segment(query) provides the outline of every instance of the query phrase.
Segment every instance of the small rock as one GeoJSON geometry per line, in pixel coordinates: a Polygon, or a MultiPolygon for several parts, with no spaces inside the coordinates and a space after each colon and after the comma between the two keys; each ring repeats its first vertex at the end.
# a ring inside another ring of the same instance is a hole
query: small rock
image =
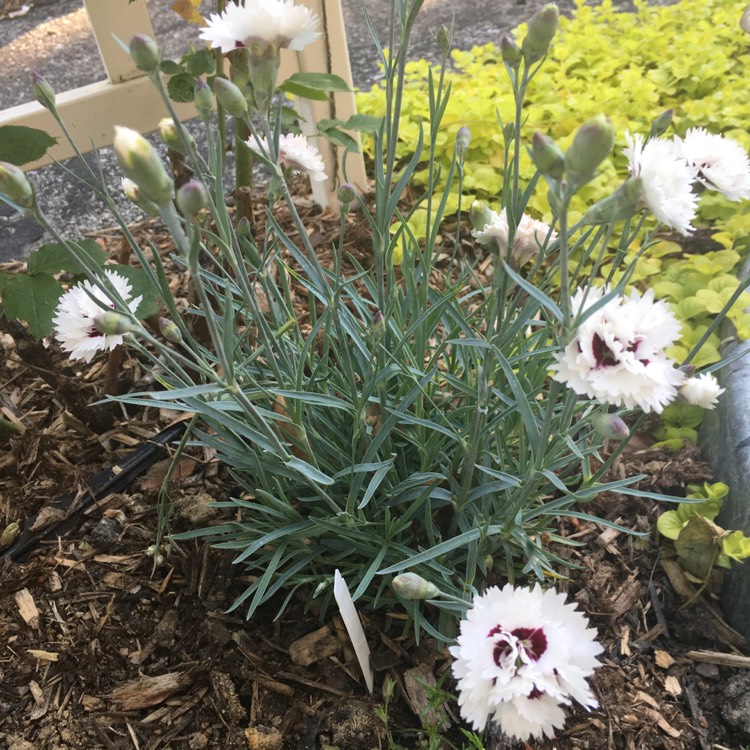
{"type": "Polygon", "coordinates": [[[729,680],[723,689],[724,701],[721,710],[722,716],[727,723],[750,737],[750,674],[740,674],[729,680]]]}
{"type": "Polygon", "coordinates": [[[695,668],[695,671],[701,676],[707,679],[714,680],[718,680],[720,676],[720,671],[718,665],[706,663],[698,663],[695,668]]]}
{"type": "Polygon", "coordinates": [[[192,750],[205,750],[209,745],[209,738],[202,732],[194,732],[188,739],[188,747],[192,750]]]}
{"type": "Polygon", "coordinates": [[[377,719],[372,706],[368,704],[356,701],[348,701],[337,709],[330,717],[331,744],[343,748],[368,748],[380,746],[382,725],[377,719]]]}
{"type": "Polygon", "coordinates": [[[245,733],[249,750],[281,750],[283,746],[283,737],[281,733],[278,729],[257,725],[257,726],[246,728],[245,733]]]}

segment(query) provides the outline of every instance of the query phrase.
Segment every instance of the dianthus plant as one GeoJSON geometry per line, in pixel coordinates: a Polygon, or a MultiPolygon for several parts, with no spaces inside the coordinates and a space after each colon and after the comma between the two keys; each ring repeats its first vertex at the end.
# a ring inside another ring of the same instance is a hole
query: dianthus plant
{"type": "MultiPolygon", "coordinates": [[[[114,296],[98,268],[90,269],[89,303],[108,310],[98,323],[107,336],[124,335],[140,357],[151,361],[162,390],[120,397],[128,403],[169,406],[194,415],[189,441],[213,449],[239,487],[218,524],[182,534],[182,538],[202,537],[236,554],[234,562],[252,581],[235,605],[249,616],[271,599],[280,611],[299,593],[325,610],[331,598],[334,571],[339,568],[360,604],[393,607],[396,599],[411,612],[416,629],[444,636],[454,633],[463,600],[492,583],[527,575],[543,580],[560,559],[559,517],[592,518],[580,507],[608,488],[636,494],[632,478],[607,483],[604,478],[628,431],[620,414],[657,412],[680,395],[690,375],[664,353],[679,333],[670,309],[650,292],[622,294],[631,269],[616,263],[606,279],[596,280],[615,222],[624,222],[617,260],[637,237],[646,253],[651,237],[638,237],[646,211],[689,232],[697,174],[679,145],[630,137],[631,173],[613,196],[605,196],[576,227],[567,226],[569,200],[611,154],[616,136],[605,115],[583,124],[566,154],[543,134],[524,135],[524,98],[555,34],[558,9],[549,5],[533,19],[521,48],[504,39],[503,61],[516,102],[515,121],[498,124],[505,137],[505,190],[497,207],[471,206],[473,232],[445,229],[445,202],[433,194],[439,177],[459,186],[470,132],[462,128],[449,164],[439,164],[421,137],[409,162],[396,159],[408,38],[423,0],[394,1],[387,46],[375,43],[386,81],[386,107],[374,137],[374,200],[345,185],[341,190],[341,238],[329,248],[332,263],[322,263],[286,185],[292,171],[322,181],[325,168],[313,144],[300,135],[281,133],[281,104],[273,95],[280,47],[315,43],[319,23],[288,0],[265,3],[246,0],[206,26],[202,38],[241,61],[234,83],[219,77],[211,84],[224,109],[242,123],[249,134],[248,146],[271,172],[273,195],[260,241],[227,209],[222,190],[220,144],[214,139],[208,86],[199,80],[195,98],[208,132],[209,153],[202,155],[175,117],[174,130],[196,178],[176,191],[156,151],[139,134],[121,128],[114,143],[132,198],[160,216],[174,238],[177,260],[187,269],[195,294],[186,309],[174,300],[157,251],[147,255],[123,229],[165,307],[161,335],[138,321],[122,294],[114,296]],[[415,573],[449,596],[421,609],[389,586],[395,574],[415,573]],[[343,253],[349,230],[358,221],[372,234],[371,255],[364,262],[343,253]],[[550,226],[524,215],[529,198],[546,184],[555,214],[550,226]],[[430,177],[425,194],[405,204],[410,179],[426,164],[430,177]],[[475,242],[492,255],[491,274],[479,275],[466,245],[475,242]],[[526,186],[519,179],[520,154],[528,147],[539,170],[526,186]],[[417,208],[427,213],[424,242],[412,235],[407,222],[417,208]],[[276,208],[284,204],[292,225],[281,226],[276,208]],[[605,440],[619,441],[608,457],[598,454],[605,440]]],[[[427,143],[435,145],[451,87],[444,80],[451,33],[443,29],[437,38],[444,64],[425,79],[431,104],[427,143]]],[[[49,226],[21,174],[4,167],[2,184],[9,201],[49,226]]],[[[130,50],[163,93],[158,51],[150,40],[137,38],[130,50]]],[[[710,406],[721,391],[704,376],[701,400],[710,406]]]]}

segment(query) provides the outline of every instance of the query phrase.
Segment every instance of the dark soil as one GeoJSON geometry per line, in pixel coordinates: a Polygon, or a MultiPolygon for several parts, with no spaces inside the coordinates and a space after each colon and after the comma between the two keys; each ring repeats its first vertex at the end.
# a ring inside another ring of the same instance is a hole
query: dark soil
{"type": "MultiPolygon", "coordinates": [[[[383,722],[375,715],[386,679],[396,683],[388,711],[390,733],[405,748],[420,748],[418,712],[425,699],[414,686],[433,679],[451,691],[448,653],[429,640],[404,638],[404,612],[362,612],[376,668],[376,695],[369,697],[338,616],[321,620],[301,596],[278,620],[273,602],[248,622],[230,606],[248,583],[228,556],[197,542],[175,542],[169,550],[152,550],[159,518],[159,486],[168,462],[162,459],[124,490],[87,503],[90,479],[172,423],[176,415],[166,410],[98,407],[93,412],[80,408],[101,398],[104,390],[149,388],[150,373],[129,354],[97,357],[89,367],[70,363],[54,349],[36,349],[6,320],[0,338],[0,414],[23,432],[0,442],[0,529],[28,521],[35,533],[51,532],[36,544],[22,563],[4,558],[0,572],[0,748],[21,750],[249,748],[253,750],[296,750],[331,747],[358,750],[389,746],[383,722]],[[51,505],[67,492],[74,495],[68,510],[56,511],[51,505]]],[[[570,563],[559,584],[587,612],[606,647],[592,683],[601,707],[590,714],[575,708],[555,741],[536,743],[537,749],[614,748],[625,750],[739,748],[742,739],[728,720],[741,721],[731,707],[748,698],[739,670],[707,663],[706,650],[737,654],[748,647],[726,624],[708,592],[683,607],[696,588],[683,577],[654,531],[660,508],[653,502],[609,494],[585,509],[645,535],[618,534],[594,523],[560,520],[559,533],[583,544],[557,551],[570,563]]],[[[169,491],[175,531],[211,524],[227,512],[208,505],[231,495],[233,487],[210,456],[196,453],[182,462],[169,491]]],[[[677,454],[652,449],[648,433],[642,433],[615,468],[619,475],[647,474],[640,488],[682,494],[688,484],[709,481],[712,475],[694,447],[677,454]]],[[[314,241],[324,247],[338,232],[337,223],[301,201],[314,241]]],[[[351,216],[348,250],[367,258],[366,228],[351,216]]],[[[444,738],[462,746],[456,705],[446,703],[444,738]]],[[[137,229],[140,239],[152,239],[166,256],[170,240],[149,221],[137,229]]],[[[115,257],[121,253],[119,236],[104,231],[99,238],[115,257]]],[[[487,750],[523,746],[487,736],[487,750]]]]}

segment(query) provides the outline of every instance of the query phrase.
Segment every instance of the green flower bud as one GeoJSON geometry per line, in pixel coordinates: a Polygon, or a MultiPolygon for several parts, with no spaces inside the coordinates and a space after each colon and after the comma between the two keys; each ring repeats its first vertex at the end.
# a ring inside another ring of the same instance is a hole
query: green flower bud
{"type": "Polygon", "coordinates": [[[750,34],[750,5],[744,9],[744,10],[740,19],[740,28],[746,33],[750,34]]]}
{"type": "Polygon", "coordinates": [[[597,115],[589,120],[580,127],[576,133],[572,144],[568,150],[565,158],[569,178],[580,186],[591,179],[600,163],[610,155],[614,144],[614,129],[609,119],[603,115],[597,115]]]}
{"type": "Polygon", "coordinates": [[[140,330],[140,327],[132,322],[130,318],[115,311],[105,311],[94,318],[94,324],[97,330],[103,334],[108,335],[120,335],[128,333],[134,333],[140,330]]]}
{"type": "Polygon", "coordinates": [[[33,208],[35,204],[35,199],[33,187],[24,173],[20,168],[15,165],[5,162],[0,162],[0,192],[22,208],[33,208]]]}
{"type": "Polygon", "coordinates": [[[449,30],[444,24],[439,27],[436,37],[436,41],[439,49],[446,58],[450,53],[452,41],[452,29],[449,30]]]}
{"type": "Polygon", "coordinates": [[[559,9],[555,4],[551,3],[546,5],[532,17],[528,24],[527,34],[522,44],[522,53],[527,65],[531,65],[540,60],[545,56],[558,27],[559,21],[559,9]]]}
{"type": "Polygon", "coordinates": [[[121,184],[123,192],[128,199],[142,210],[151,215],[156,217],[159,213],[159,209],[156,204],[145,197],[137,186],[135,182],[127,178],[123,178],[121,184]]]}
{"type": "Polygon", "coordinates": [[[629,436],[629,429],[626,423],[618,416],[614,414],[602,413],[597,413],[591,419],[592,425],[598,434],[605,439],[610,440],[620,440],[629,436]]]}
{"type": "MultiPolygon", "coordinates": [[[[184,143],[172,118],[163,118],[158,125],[160,135],[164,143],[171,149],[181,154],[186,155],[188,151],[184,143]]],[[[183,128],[187,140],[189,144],[193,144],[193,137],[183,128]]]]}
{"type": "Polygon", "coordinates": [[[194,89],[194,103],[201,116],[206,117],[213,111],[213,98],[211,90],[206,81],[201,78],[197,78],[194,89]]]}
{"type": "Polygon", "coordinates": [[[509,67],[516,68],[519,66],[522,58],[522,54],[521,50],[516,43],[513,38],[508,35],[504,35],[500,40],[500,44],[502,59],[509,67]]]}
{"type": "Polygon", "coordinates": [[[158,321],[160,333],[168,342],[177,344],[183,340],[180,330],[176,323],[169,319],[161,316],[158,321]]]}
{"type": "Polygon", "coordinates": [[[123,127],[115,126],[115,136],[113,144],[113,148],[121,168],[125,175],[139,187],[145,197],[154,202],[158,207],[171,202],[173,198],[174,185],[157,153],[148,141],[136,131],[123,127]]]}
{"type": "Polygon", "coordinates": [[[672,122],[673,114],[673,109],[668,109],[661,114],[652,122],[649,134],[648,139],[657,138],[665,134],[672,122]]]}
{"type": "Polygon", "coordinates": [[[214,92],[227,113],[235,117],[243,117],[247,112],[247,102],[241,90],[233,83],[225,78],[217,78],[214,82],[214,92]]]}
{"type": "Polygon", "coordinates": [[[237,235],[241,237],[252,237],[252,227],[250,221],[244,216],[240,218],[237,224],[236,231],[237,235]]]}
{"type": "Polygon", "coordinates": [[[475,200],[470,207],[469,216],[472,227],[476,230],[483,230],[486,225],[492,222],[492,212],[484,203],[475,200]]]}
{"type": "Polygon", "coordinates": [[[371,333],[375,341],[379,341],[383,337],[385,330],[384,316],[380,310],[377,310],[372,317],[371,333]]]}
{"type": "Polygon", "coordinates": [[[149,73],[156,71],[159,67],[161,59],[160,51],[156,43],[152,38],[145,34],[138,34],[131,38],[129,47],[130,55],[138,68],[143,71],[149,73]]]}
{"type": "Polygon", "coordinates": [[[642,182],[640,178],[629,178],[611,195],[599,201],[588,209],[582,218],[583,223],[591,225],[610,223],[631,217],[641,210],[639,203],[642,192],[642,182]]]}
{"type": "Polygon", "coordinates": [[[471,141],[471,130],[465,125],[458,129],[456,137],[456,150],[460,157],[465,154],[471,141]]]}
{"type": "Polygon", "coordinates": [[[400,575],[393,579],[392,585],[396,592],[403,598],[409,600],[421,600],[434,598],[440,594],[440,590],[434,585],[415,573],[407,572],[400,575]]]}
{"type": "Polygon", "coordinates": [[[179,209],[186,218],[194,216],[209,205],[209,195],[205,186],[200,182],[196,180],[190,180],[177,191],[176,201],[179,209]]]}
{"type": "Polygon", "coordinates": [[[562,178],[565,168],[565,157],[562,151],[552,138],[543,134],[539,131],[535,131],[532,140],[531,157],[533,162],[542,174],[553,179],[558,180],[562,178]]]}
{"type": "Polygon", "coordinates": [[[40,75],[33,71],[32,75],[34,95],[37,101],[49,111],[54,112],[56,108],[55,93],[50,84],[40,75]]]}
{"type": "Polygon", "coordinates": [[[697,369],[695,365],[691,364],[683,365],[677,368],[682,372],[689,378],[694,376],[697,369]]]}
{"type": "Polygon", "coordinates": [[[342,204],[347,205],[351,204],[356,199],[357,195],[355,188],[350,183],[345,183],[340,186],[337,195],[338,199],[342,204]]]}
{"type": "Polygon", "coordinates": [[[511,121],[506,123],[503,127],[503,134],[504,138],[507,143],[511,143],[514,139],[516,134],[515,127],[515,123],[511,121]]]}

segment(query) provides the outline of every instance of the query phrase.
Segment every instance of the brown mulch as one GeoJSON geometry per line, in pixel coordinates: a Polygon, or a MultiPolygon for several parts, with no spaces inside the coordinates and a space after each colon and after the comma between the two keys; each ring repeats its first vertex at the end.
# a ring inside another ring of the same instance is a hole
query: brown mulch
{"type": "MultiPolygon", "coordinates": [[[[82,408],[100,398],[104,389],[139,390],[150,386],[149,372],[127,353],[115,365],[103,355],[87,367],[64,359],[53,347],[36,349],[6,320],[0,333],[0,416],[17,424],[22,433],[0,442],[0,531],[36,516],[39,531],[63,522],[67,532],[40,540],[23,563],[4,559],[0,567],[0,747],[21,750],[249,748],[253,750],[286,750],[330,747],[358,750],[389,746],[384,724],[375,714],[386,678],[396,683],[388,711],[388,731],[403,748],[419,748],[419,714],[426,701],[419,685],[432,679],[450,691],[449,658],[431,642],[403,637],[404,612],[363,613],[376,671],[375,696],[369,697],[338,616],[322,620],[299,599],[278,620],[273,602],[247,623],[241,610],[227,611],[249,582],[226,555],[199,542],[176,542],[170,549],[152,550],[158,521],[159,487],[169,460],[160,460],[126,489],[82,506],[89,480],[176,420],[169,410],[99,407],[94,415],[82,408]],[[73,496],[72,511],[55,511],[51,505],[67,492],[73,496]]],[[[747,644],[724,623],[716,602],[708,592],[682,607],[697,589],[680,572],[654,532],[660,507],[652,501],[609,494],[584,509],[646,535],[632,536],[577,519],[560,520],[559,533],[583,544],[557,550],[570,563],[560,583],[589,615],[606,648],[592,682],[601,707],[590,713],[574,708],[563,732],[553,741],[535,743],[537,749],[614,748],[625,750],[739,748],[741,741],[721,715],[729,700],[721,689],[742,667],[711,664],[706,652],[747,653],[747,644]]],[[[176,531],[206,525],[226,513],[207,504],[231,496],[233,487],[211,456],[196,452],[183,461],[170,489],[176,531]]],[[[651,449],[647,432],[616,466],[617,476],[648,474],[640,488],[680,494],[688,484],[710,481],[711,473],[694,447],[677,454],[651,449]]],[[[315,214],[313,206],[302,203],[313,242],[323,250],[338,236],[337,218],[315,214]]],[[[364,261],[368,254],[366,226],[352,215],[347,249],[364,261]]],[[[167,256],[170,241],[156,225],[148,221],[137,229],[167,256]]],[[[456,705],[447,703],[444,738],[461,747],[456,705]]],[[[115,232],[99,234],[114,258],[121,249],[115,232]]],[[[488,736],[487,749],[524,747],[488,736]]]]}

